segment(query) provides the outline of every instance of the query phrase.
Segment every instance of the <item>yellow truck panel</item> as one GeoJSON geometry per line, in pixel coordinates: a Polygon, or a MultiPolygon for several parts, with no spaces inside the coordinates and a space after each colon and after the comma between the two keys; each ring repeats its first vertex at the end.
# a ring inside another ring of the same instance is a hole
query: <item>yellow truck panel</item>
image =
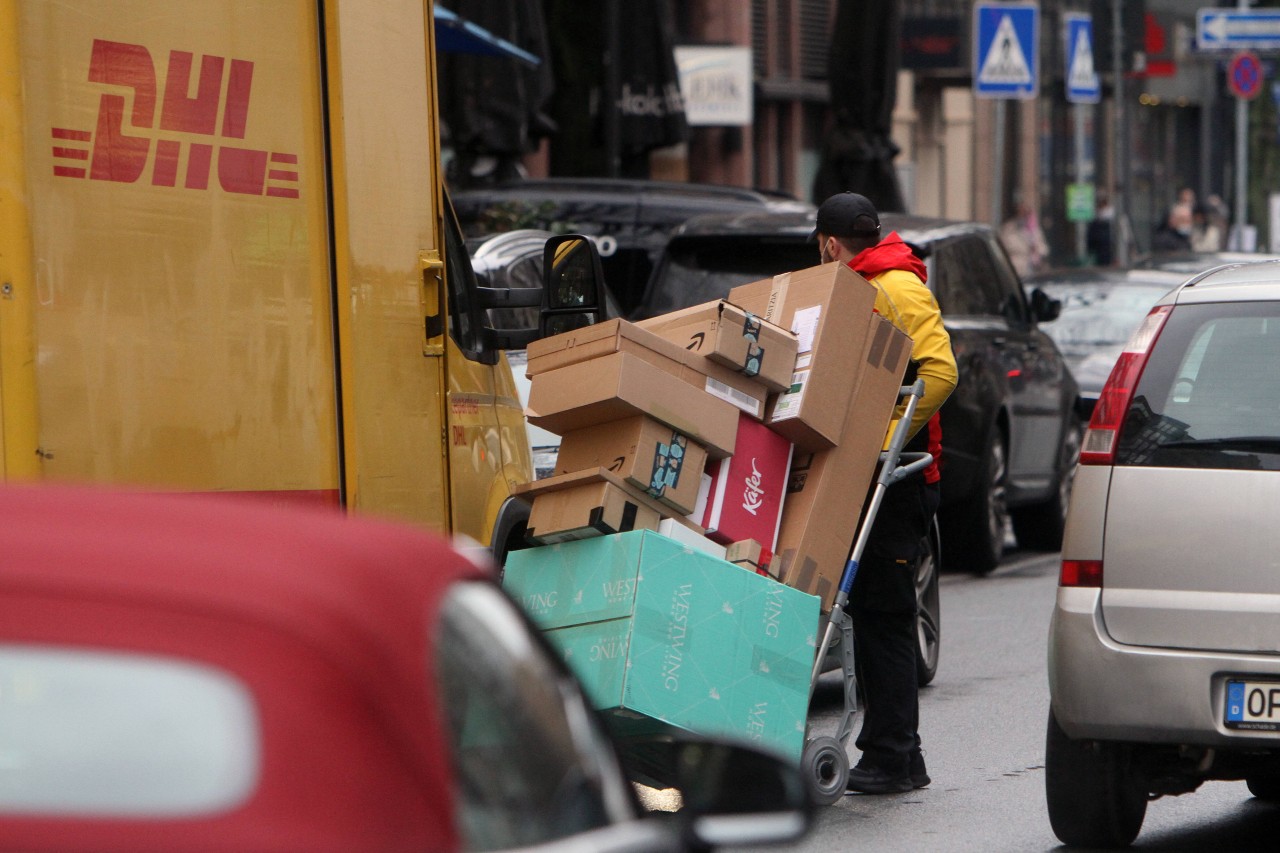
{"type": "Polygon", "coordinates": [[[446,240],[431,4],[420,0],[205,0],[194,2],[0,0],[0,455],[5,479],[51,478],[198,491],[249,492],[280,500],[322,501],[407,519],[499,546],[512,528],[510,490],[532,474],[514,383],[502,354],[487,350],[476,328],[481,316],[461,240],[446,240]]]}

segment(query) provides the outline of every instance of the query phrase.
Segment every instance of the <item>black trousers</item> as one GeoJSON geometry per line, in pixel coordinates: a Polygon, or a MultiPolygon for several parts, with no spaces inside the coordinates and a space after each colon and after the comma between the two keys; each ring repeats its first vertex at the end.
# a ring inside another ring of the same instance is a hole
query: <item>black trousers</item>
{"type": "Polygon", "coordinates": [[[855,659],[864,698],[864,719],[856,744],[863,754],[860,764],[895,774],[906,774],[912,756],[920,750],[918,703],[915,573],[924,538],[939,503],[939,485],[926,483],[922,476],[911,477],[887,488],[861,558],[847,607],[852,619],[855,641],[855,659]]]}

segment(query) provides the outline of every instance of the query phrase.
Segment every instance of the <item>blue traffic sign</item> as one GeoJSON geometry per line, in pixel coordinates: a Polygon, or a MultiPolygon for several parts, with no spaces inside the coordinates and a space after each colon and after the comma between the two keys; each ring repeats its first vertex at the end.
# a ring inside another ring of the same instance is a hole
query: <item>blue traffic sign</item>
{"type": "Polygon", "coordinates": [[[1280,49],[1280,9],[1266,9],[1202,8],[1197,11],[1197,31],[1196,46],[1198,50],[1280,49]]]}
{"type": "Polygon", "coordinates": [[[1033,99],[1038,93],[1038,35],[1039,9],[1035,3],[978,2],[974,8],[974,92],[977,97],[1033,99]]]}
{"type": "Polygon", "coordinates": [[[1067,25],[1066,40],[1066,68],[1065,75],[1067,100],[1076,103],[1098,103],[1101,98],[1101,82],[1094,63],[1092,26],[1091,15],[1069,14],[1064,17],[1067,25]]]}

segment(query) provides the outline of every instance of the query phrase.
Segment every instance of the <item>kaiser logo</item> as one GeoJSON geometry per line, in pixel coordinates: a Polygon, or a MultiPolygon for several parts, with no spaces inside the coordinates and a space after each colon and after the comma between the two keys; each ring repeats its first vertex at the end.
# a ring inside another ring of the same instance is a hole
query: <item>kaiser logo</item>
{"type": "Polygon", "coordinates": [[[762,476],[757,467],[755,457],[751,461],[752,472],[751,476],[745,478],[745,486],[743,496],[743,509],[754,516],[764,503],[764,491],[762,485],[762,476]]]}

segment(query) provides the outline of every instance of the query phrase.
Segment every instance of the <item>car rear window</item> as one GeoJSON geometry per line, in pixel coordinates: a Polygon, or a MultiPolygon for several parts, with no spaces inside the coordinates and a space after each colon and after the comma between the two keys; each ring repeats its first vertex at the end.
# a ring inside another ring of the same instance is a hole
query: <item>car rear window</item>
{"type": "Polygon", "coordinates": [[[0,814],[168,818],[212,814],[237,806],[251,795],[258,778],[260,757],[259,721],[249,688],[224,671],[185,661],[135,654],[0,644],[0,814]]]}
{"type": "Polygon", "coordinates": [[[1280,470],[1280,304],[1262,301],[1206,304],[1185,304],[1175,307],[1154,346],[1122,426],[1116,454],[1116,464],[1163,467],[1280,470]]]}
{"type": "Polygon", "coordinates": [[[784,273],[816,266],[820,262],[818,245],[800,238],[791,239],[753,235],[680,238],[672,241],[650,284],[649,294],[633,319],[643,319],[726,297],[731,287],[784,273]]]}

